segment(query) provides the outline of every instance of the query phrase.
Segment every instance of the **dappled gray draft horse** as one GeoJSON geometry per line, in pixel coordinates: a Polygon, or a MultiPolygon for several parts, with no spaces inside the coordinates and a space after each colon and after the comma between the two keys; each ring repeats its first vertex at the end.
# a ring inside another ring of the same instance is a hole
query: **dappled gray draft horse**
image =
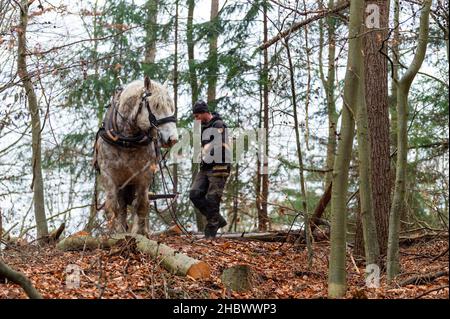
{"type": "Polygon", "coordinates": [[[112,97],[111,105],[106,113],[103,125],[98,134],[101,138],[97,138],[96,145],[96,165],[100,172],[100,181],[106,193],[105,211],[110,227],[119,233],[129,231],[127,220],[127,206],[131,205],[133,218],[132,233],[147,234],[148,230],[148,218],[149,208],[148,189],[151,183],[153,175],[157,171],[159,156],[158,147],[170,147],[176,143],[178,138],[173,100],[169,94],[166,84],[162,85],[150,79],[146,76],[144,81],[138,80],[130,83],[112,97]]]}

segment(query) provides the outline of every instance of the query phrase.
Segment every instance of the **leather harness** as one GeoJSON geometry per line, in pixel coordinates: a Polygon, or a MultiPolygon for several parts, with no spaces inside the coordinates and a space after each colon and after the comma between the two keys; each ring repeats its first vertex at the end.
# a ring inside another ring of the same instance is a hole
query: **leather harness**
{"type": "Polygon", "coordinates": [[[142,94],[141,100],[137,114],[141,112],[142,107],[146,107],[149,114],[149,119],[151,126],[150,130],[146,131],[139,131],[137,134],[130,136],[123,135],[117,128],[117,115],[121,116],[116,105],[116,101],[120,96],[122,88],[119,88],[110,105],[112,108],[109,113],[107,113],[101,127],[97,133],[96,141],[99,135],[106,142],[112,145],[127,148],[134,148],[149,145],[155,138],[151,131],[153,129],[158,129],[158,126],[167,123],[172,122],[176,123],[176,119],[174,115],[160,119],[156,119],[156,117],[151,110],[149,103],[147,99],[153,93],[146,91],[142,94]]]}

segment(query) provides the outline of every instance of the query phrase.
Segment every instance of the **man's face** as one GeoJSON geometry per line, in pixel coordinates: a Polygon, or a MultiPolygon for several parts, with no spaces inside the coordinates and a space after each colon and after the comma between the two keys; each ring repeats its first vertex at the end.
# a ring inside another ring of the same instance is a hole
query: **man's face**
{"type": "Polygon", "coordinates": [[[203,113],[194,113],[194,119],[198,121],[201,121],[201,123],[207,123],[210,119],[210,114],[207,112],[203,113]]]}

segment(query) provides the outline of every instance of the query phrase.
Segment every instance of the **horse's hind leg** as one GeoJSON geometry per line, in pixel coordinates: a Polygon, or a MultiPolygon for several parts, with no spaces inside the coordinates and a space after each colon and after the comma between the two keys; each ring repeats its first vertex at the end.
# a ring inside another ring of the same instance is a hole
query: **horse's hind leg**
{"type": "Polygon", "coordinates": [[[133,203],[134,216],[134,220],[132,229],[132,233],[137,233],[143,235],[148,235],[148,215],[149,207],[148,192],[146,187],[141,186],[137,186],[136,191],[136,195],[135,199],[133,203]]]}

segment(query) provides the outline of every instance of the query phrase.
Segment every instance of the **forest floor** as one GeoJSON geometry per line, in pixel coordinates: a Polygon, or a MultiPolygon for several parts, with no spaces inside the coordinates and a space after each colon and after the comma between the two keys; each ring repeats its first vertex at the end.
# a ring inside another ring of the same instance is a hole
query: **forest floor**
{"type": "MultiPolygon", "coordinates": [[[[2,252],[4,261],[17,270],[26,274],[45,298],[122,298],[133,299],[158,298],[327,298],[327,273],[329,250],[329,242],[318,242],[314,244],[314,257],[311,269],[307,268],[307,249],[296,249],[290,244],[229,240],[221,238],[211,241],[202,239],[191,242],[180,236],[158,238],[162,242],[192,257],[207,262],[211,268],[211,278],[206,280],[196,280],[192,278],[176,276],[163,269],[159,262],[149,256],[136,252],[127,256],[113,255],[107,250],[100,250],[76,252],[62,252],[52,247],[41,248],[30,245],[7,249],[2,252]],[[245,264],[250,266],[254,274],[254,288],[250,291],[238,293],[226,289],[219,278],[224,269],[237,264],[245,264]],[[73,263],[82,269],[79,288],[68,289],[66,285],[67,266],[73,263]]],[[[427,284],[399,286],[398,283],[409,277],[449,270],[448,241],[434,240],[401,248],[401,256],[402,274],[393,286],[387,287],[385,275],[381,274],[381,288],[371,289],[365,287],[364,269],[361,265],[357,269],[351,258],[347,258],[348,286],[347,298],[449,298],[449,276],[442,276],[427,284]],[[440,258],[434,258],[447,250],[440,258]]],[[[0,298],[27,298],[20,286],[10,283],[4,283],[0,278],[0,298]]]]}

